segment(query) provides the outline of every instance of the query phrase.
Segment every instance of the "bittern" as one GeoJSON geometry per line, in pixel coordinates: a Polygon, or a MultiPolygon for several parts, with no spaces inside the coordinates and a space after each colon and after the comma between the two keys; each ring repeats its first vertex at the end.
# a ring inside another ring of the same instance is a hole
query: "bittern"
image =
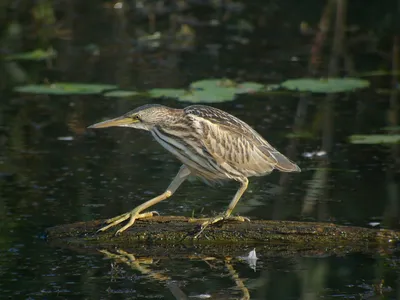
{"type": "Polygon", "coordinates": [[[129,219],[126,225],[119,229],[116,234],[121,233],[134,224],[137,219],[153,216],[157,212],[142,212],[150,207],[170,197],[187,178],[192,175],[202,178],[209,182],[217,181],[234,180],[241,184],[224,214],[208,219],[201,226],[201,232],[209,225],[227,219],[243,221],[247,219],[239,216],[230,216],[233,210],[248,186],[248,177],[255,176],[262,176],[270,173],[275,169],[284,172],[300,172],[300,168],[273,147],[259,134],[247,124],[239,119],[221,110],[212,107],[200,105],[189,106],[183,109],[176,109],[156,104],[151,104],[139,107],[119,117],[89,126],[89,128],[102,128],[115,126],[142,129],[150,132],[157,141],[183,163],[179,171],[166,190],[161,194],[135,208],[131,211],[107,220],[107,224],[98,231],[104,231],[120,223],[129,219]]]}

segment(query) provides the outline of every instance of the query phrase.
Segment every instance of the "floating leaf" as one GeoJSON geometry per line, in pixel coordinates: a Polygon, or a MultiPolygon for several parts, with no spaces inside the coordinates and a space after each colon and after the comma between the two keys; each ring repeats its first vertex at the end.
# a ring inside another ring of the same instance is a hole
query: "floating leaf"
{"type": "Polygon", "coordinates": [[[391,95],[397,93],[399,93],[400,89],[400,88],[396,88],[398,89],[377,89],[376,92],[377,94],[384,95],[391,95]]]}
{"type": "Polygon", "coordinates": [[[293,90],[303,92],[326,93],[332,93],[345,92],[352,91],[356,89],[365,88],[369,86],[369,81],[355,78],[339,78],[319,79],[307,78],[298,79],[288,80],[282,83],[281,86],[289,90],[293,90]]]}
{"type": "Polygon", "coordinates": [[[139,93],[134,91],[122,90],[115,90],[113,91],[107,92],[103,95],[106,97],[112,97],[119,98],[132,97],[138,95],[139,93]]]}
{"type": "Polygon", "coordinates": [[[350,136],[350,142],[354,144],[395,144],[400,143],[400,135],[390,135],[380,134],[377,134],[373,135],[354,135],[350,136]]]}
{"type": "Polygon", "coordinates": [[[212,103],[225,102],[234,100],[235,96],[237,92],[237,85],[234,81],[227,79],[207,79],[203,80],[197,81],[190,84],[190,92],[187,93],[179,98],[179,101],[195,103],[212,103]]]}
{"type": "Polygon", "coordinates": [[[286,135],[287,138],[298,138],[307,139],[311,139],[315,138],[315,134],[311,133],[313,132],[305,131],[301,131],[297,132],[293,132],[286,135]]]}
{"type": "Polygon", "coordinates": [[[400,126],[390,126],[382,128],[382,130],[391,131],[400,131],[400,126]]]}
{"type": "Polygon", "coordinates": [[[60,83],[46,84],[38,84],[18,86],[13,89],[18,92],[24,93],[56,95],[73,95],[98,94],[108,90],[114,89],[118,88],[114,85],[96,84],[65,83],[60,83]]]}
{"type": "Polygon", "coordinates": [[[263,88],[267,91],[273,91],[277,90],[281,88],[281,85],[279,84],[268,84],[270,85],[265,85],[265,88],[263,88]]]}
{"type": "Polygon", "coordinates": [[[26,60],[39,61],[48,59],[56,57],[57,53],[54,49],[50,48],[47,50],[39,49],[29,52],[21,53],[17,54],[13,54],[6,56],[5,60],[26,60]]]}
{"type": "Polygon", "coordinates": [[[234,100],[235,96],[235,92],[229,89],[209,89],[207,90],[194,90],[190,91],[178,98],[178,100],[183,102],[200,103],[212,103],[225,102],[234,100]]]}
{"type": "Polygon", "coordinates": [[[191,83],[190,86],[191,89],[202,89],[206,90],[211,89],[220,88],[224,89],[229,88],[236,89],[237,84],[233,81],[229,79],[204,79],[206,80],[202,80],[191,83]]]}
{"type": "Polygon", "coordinates": [[[237,85],[235,93],[238,94],[255,93],[261,90],[266,86],[264,85],[259,83],[253,82],[245,82],[237,85]]]}
{"type": "Polygon", "coordinates": [[[400,75],[400,70],[394,71],[394,72],[391,70],[376,70],[374,71],[373,71],[358,73],[357,76],[362,77],[366,77],[381,76],[385,76],[400,75]]]}
{"type": "Polygon", "coordinates": [[[166,89],[168,88],[162,89],[156,88],[149,90],[149,92],[150,96],[156,98],[166,97],[167,98],[178,98],[184,95],[187,91],[183,89],[166,89]]]}
{"type": "Polygon", "coordinates": [[[155,98],[164,97],[176,98],[180,101],[184,102],[199,103],[211,103],[231,101],[235,99],[236,94],[259,92],[269,86],[254,82],[246,82],[238,84],[231,80],[227,79],[206,79],[198,81],[192,83],[189,90],[177,89],[153,89],[149,91],[150,96],[155,98]]]}

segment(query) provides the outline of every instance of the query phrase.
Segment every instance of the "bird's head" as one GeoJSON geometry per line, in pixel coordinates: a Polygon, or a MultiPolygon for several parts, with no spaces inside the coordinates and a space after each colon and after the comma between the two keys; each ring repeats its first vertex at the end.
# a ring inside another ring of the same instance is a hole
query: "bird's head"
{"type": "Polygon", "coordinates": [[[152,104],[148,105],[144,105],[133,110],[119,117],[94,124],[87,128],[93,128],[120,127],[128,127],[146,130],[149,131],[156,125],[161,125],[165,122],[167,122],[176,110],[168,107],[156,104],[152,104]]]}

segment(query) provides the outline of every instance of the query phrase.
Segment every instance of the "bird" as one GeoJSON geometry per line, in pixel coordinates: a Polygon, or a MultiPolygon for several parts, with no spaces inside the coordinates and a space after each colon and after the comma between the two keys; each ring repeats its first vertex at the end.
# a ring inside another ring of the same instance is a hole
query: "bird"
{"type": "Polygon", "coordinates": [[[239,183],[239,187],[225,212],[214,217],[207,218],[201,225],[197,237],[210,225],[229,219],[240,221],[249,221],[249,219],[241,216],[231,216],[232,212],[248,186],[248,177],[268,175],[275,169],[284,172],[301,172],[300,167],[278,151],[248,124],[236,117],[222,110],[207,105],[192,105],[181,109],[173,108],[158,104],[146,104],[126,113],[121,116],[91,125],[87,128],[127,127],[149,131],[157,142],[176,157],[182,164],[178,172],[166,190],[159,195],[141,204],[130,211],[105,221],[106,225],[99,229],[99,233],[105,231],[127,220],[129,221],[121,228],[116,231],[116,235],[120,234],[133,225],[136,220],[151,217],[159,214],[155,211],[144,212],[150,207],[172,196],[182,183],[190,176],[200,177],[207,182],[222,182],[232,180],[239,183]]]}

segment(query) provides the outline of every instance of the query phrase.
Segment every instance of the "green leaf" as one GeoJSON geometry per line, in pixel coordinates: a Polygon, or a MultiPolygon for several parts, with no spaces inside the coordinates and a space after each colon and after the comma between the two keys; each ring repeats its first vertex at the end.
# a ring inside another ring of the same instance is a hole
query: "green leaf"
{"type": "Polygon", "coordinates": [[[156,98],[166,97],[167,98],[178,98],[187,93],[187,91],[183,89],[167,89],[169,88],[162,89],[156,88],[149,90],[149,92],[150,96],[156,98]]]}
{"type": "Polygon", "coordinates": [[[293,132],[286,135],[287,138],[298,138],[307,139],[311,139],[315,138],[315,134],[311,133],[313,132],[305,131],[301,131],[297,132],[293,132]]]}
{"type": "Polygon", "coordinates": [[[389,131],[400,131],[400,126],[389,126],[382,128],[382,130],[389,131]]]}
{"type": "Polygon", "coordinates": [[[162,97],[176,98],[180,101],[184,102],[199,103],[213,103],[230,101],[235,100],[235,94],[252,93],[264,90],[269,87],[259,83],[253,82],[246,82],[238,84],[231,80],[227,79],[206,79],[190,83],[190,90],[178,89],[153,89],[149,91],[150,96],[155,98],[162,97]]]}
{"type": "Polygon", "coordinates": [[[369,81],[355,78],[335,78],[321,79],[307,78],[298,79],[288,80],[282,83],[281,86],[289,90],[293,90],[303,92],[326,93],[333,93],[353,91],[353,90],[367,87],[370,85],[369,81]]]}
{"type": "Polygon", "coordinates": [[[267,86],[266,84],[264,90],[267,91],[273,91],[277,90],[281,88],[281,85],[279,84],[268,84],[267,86]]]}
{"type": "Polygon", "coordinates": [[[190,86],[191,89],[201,89],[208,90],[206,89],[225,88],[229,88],[236,89],[237,84],[233,81],[229,79],[204,79],[206,80],[202,80],[191,83],[190,86]]]}
{"type": "Polygon", "coordinates": [[[377,134],[373,135],[354,135],[350,136],[350,142],[353,144],[395,144],[400,143],[400,135],[390,135],[380,134],[377,134]]]}
{"type": "Polygon", "coordinates": [[[262,84],[254,82],[242,82],[244,83],[240,83],[237,85],[235,93],[238,94],[255,93],[265,88],[266,86],[262,84]]]}
{"type": "Polygon", "coordinates": [[[211,103],[226,102],[234,100],[235,96],[235,91],[230,89],[224,89],[216,88],[218,89],[198,90],[192,90],[178,98],[178,100],[183,102],[198,103],[211,103]]]}
{"type": "Polygon", "coordinates": [[[9,55],[4,58],[9,61],[12,60],[23,60],[40,61],[56,57],[57,53],[54,49],[50,48],[47,50],[39,49],[29,52],[14,54],[9,55]]]}
{"type": "Polygon", "coordinates": [[[396,88],[398,89],[377,89],[376,92],[377,94],[384,95],[391,95],[397,93],[399,93],[400,89],[400,88],[396,88]]]}
{"type": "Polygon", "coordinates": [[[241,87],[236,83],[229,79],[206,79],[191,83],[189,92],[179,98],[178,100],[183,102],[200,103],[214,103],[231,101],[235,99],[235,95],[240,93],[244,93],[248,92],[244,89],[258,89],[261,87],[255,83],[246,83],[241,87]]]}
{"type": "Polygon", "coordinates": [[[132,97],[138,95],[139,93],[135,91],[121,90],[116,90],[108,92],[107,92],[103,95],[106,97],[124,98],[132,97]]]}
{"type": "Polygon", "coordinates": [[[400,70],[394,71],[394,72],[391,70],[374,70],[376,71],[371,71],[359,73],[358,72],[357,76],[362,77],[366,77],[381,76],[385,76],[400,75],[400,70]]]}
{"type": "Polygon", "coordinates": [[[61,83],[45,84],[36,84],[20,86],[15,87],[13,90],[22,93],[40,94],[57,95],[78,95],[95,94],[99,94],[107,90],[115,89],[118,88],[114,85],[98,84],[89,84],[71,83],[67,83],[59,82],[61,83]]]}

